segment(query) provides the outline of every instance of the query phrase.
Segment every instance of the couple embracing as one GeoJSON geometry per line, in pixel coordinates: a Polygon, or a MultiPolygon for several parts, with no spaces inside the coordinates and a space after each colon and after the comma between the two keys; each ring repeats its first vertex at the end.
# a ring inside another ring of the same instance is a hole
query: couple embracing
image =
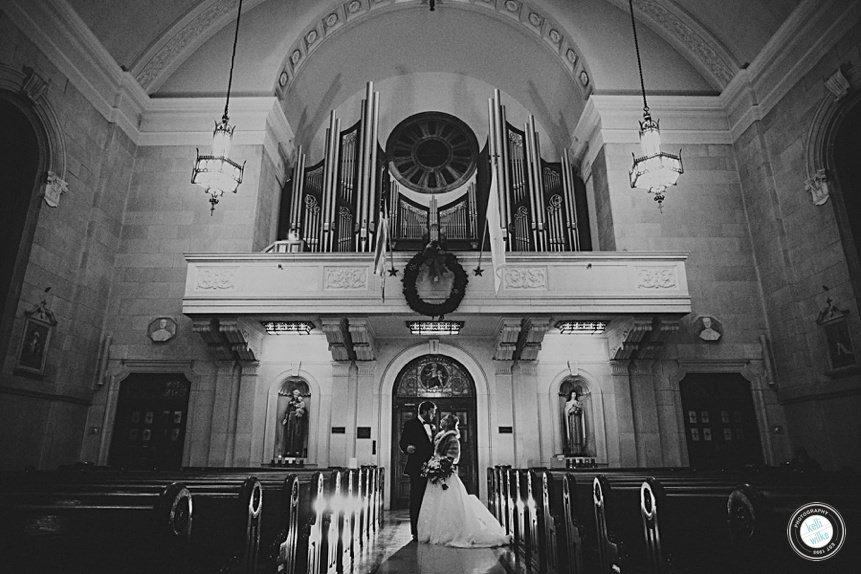
{"type": "Polygon", "coordinates": [[[423,401],[418,408],[418,417],[405,422],[399,443],[400,448],[408,457],[404,473],[410,477],[410,520],[413,540],[458,547],[490,547],[508,544],[510,539],[496,519],[476,497],[468,494],[457,473],[457,464],[460,458],[459,421],[456,415],[450,413],[442,417],[439,430],[435,428],[436,406],[431,401],[423,401]]]}

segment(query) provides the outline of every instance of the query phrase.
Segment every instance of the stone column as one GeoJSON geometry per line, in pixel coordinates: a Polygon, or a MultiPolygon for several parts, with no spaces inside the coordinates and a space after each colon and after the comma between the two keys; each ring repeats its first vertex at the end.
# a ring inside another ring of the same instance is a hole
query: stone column
{"type": "MultiPolygon", "coordinates": [[[[331,397],[321,396],[321,409],[325,405],[329,405],[328,419],[330,425],[323,431],[330,435],[329,446],[327,456],[328,460],[327,465],[346,466],[350,454],[353,450],[352,441],[348,439],[349,425],[353,424],[356,403],[355,392],[357,385],[356,367],[350,362],[332,362],[332,375],[331,397]],[[345,432],[336,434],[331,431],[336,427],[343,427],[345,432]],[[351,385],[354,390],[351,395],[351,385]]],[[[321,417],[325,414],[320,412],[321,417]]]]}
{"type": "MultiPolygon", "coordinates": [[[[385,408],[391,409],[391,405],[377,404],[380,400],[376,361],[357,362],[358,371],[357,396],[355,402],[356,406],[355,427],[369,427],[372,435],[368,438],[356,438],[354,453],[359,465],[377,464],[377,455],[374,451],[374,443],[379,440],[378,432],[379,410],[385,408]]],[[[378,444],[375,452],[380,452],[378,444]]]]}
{"type": "Polygon", "coordinates": [[[492,388],[489,397],[489,407],[491,414],[492,425],[490,429],[492,435],[493,450],[489,459],[490,465],[505,464],[515,465],[517,450],[515,439],[518,429],[515,425],[514,412],[514,379],[512,375],[512,361],[493,361],[494,368],[494,375],[491,381],[492,388]],[[509,427],[513,429],[513,434],[505,434],[499,433],[499,427],[509,427]]]}
{"type": "Polygon", "coordinates": [[[230,466],[233,457],[236,422],[236,410],[238,402],[239,386],[239,381],[234,372],[235,363],[231,361],[217,361],[214,365],[215,369],[213,379],[214,394],[212,408],[212,423],[210,431],[210,445],[208,461],[208,466],[230,466]]]}
{"type": "Polygon", "coordinates": [[[634,422],[633,403],[631,391],[631,383],[628,368],[628,361],[611,361],[611,397],[605,403],[605,419],[608,424],[607,448],[608,452],[608,463],[610,467],[637,465],[637,442],[634,422]],[[614,441],[613,429],[616,435],[614,441]],[[615,430],[611,425],[615,424],[615,430]]]}
{"type": "Polygon", "coordinates": [[[515,466],[522,468],[540,465],[539,430],[537,422],[538,410],[535,393],[536,382],[536,369],[534,363],[516,362],[512,369],[512,378],[515,451],[515,466]]]}
{"type": "Polygon", "coordinates": [[[239,386],[234,448],[233,461],[233,466],[255,466],[263,463],[263,442],[265,425],[266,399],[265,389],[260,389],[261,385],[258,375],[258,362],[240,364],[239,370],[239,386]]]}
{"type": "Polygon", "coordinates": [[[636,438],[637,466],[658,466],[662,465],[661,441],[657,416],[657,406],[655,394],[655,379],[652,369],[652,361],[636,361],[631,363],[629,369],[632,405],[632,413],[636,438]]]}

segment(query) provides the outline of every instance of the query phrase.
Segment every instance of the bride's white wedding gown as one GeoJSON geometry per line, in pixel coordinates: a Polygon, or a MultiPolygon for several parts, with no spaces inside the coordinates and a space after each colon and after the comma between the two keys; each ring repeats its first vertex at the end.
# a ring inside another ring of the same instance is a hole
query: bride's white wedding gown
{"type": "MultiPolygon", "coordinates": [[[[510,538],[496,519],[475,495],[469,495],[456,472],[444,481],[449,488],[442,489],[442,483],[434,484],[429,481],[423,499],[417,525],[418,541],[457,547],[490,547],[510,544],[510,538]]],[[[460,449],[457,432],[449,430],[439,433],[435,440],[435,456],[450,456],[457,465],[459,459],[460,449]]]]}

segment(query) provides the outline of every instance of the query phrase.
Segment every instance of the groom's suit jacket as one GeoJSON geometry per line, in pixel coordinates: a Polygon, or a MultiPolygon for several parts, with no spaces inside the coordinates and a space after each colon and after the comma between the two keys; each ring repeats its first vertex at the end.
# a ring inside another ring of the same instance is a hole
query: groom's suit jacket
{"type": "MultiPolygon", "coordinates": [[[[413,477],[420,475],[422,464],[431,458],[433,451],[433,444],[427,433],[423,424],[417,416],[405,423],[403,429],[399,443],[400,450],[408,455],[407,462],[403,474],[413,477]],[[415,446],[416,450],[414,454],[407,454],[407,447],[410,445],[415,446]]],[[[431,435],[434,434],[435,428],[431,425],[431,435]]]]}

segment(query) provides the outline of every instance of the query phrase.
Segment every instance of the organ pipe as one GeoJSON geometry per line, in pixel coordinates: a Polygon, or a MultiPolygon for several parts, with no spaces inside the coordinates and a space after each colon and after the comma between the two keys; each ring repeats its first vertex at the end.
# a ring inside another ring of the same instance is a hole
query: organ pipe
{"type": "Polygon", "coordinates": [[[527,151],[529,157],[530,187],[534,218],[533,227],[536,231],[536,251],[546,251],[546,237],[544,221],[544,201],[543,184],[538,133],[535,127],[535,117],[530,114],[526,132],[527,144],[527,151]]]}
{"type": "Polygon", "coordinates": [[[564,195],[568,224],[568,233],[570,242],[571,250],[576,251],[580,251],[575,199],[574,186],[572,167],[566,150],[562,155],[562,164],[564,195]]]}
{"type": "Polygon", "coordinates": [[[330,125],[327,131],[326,154],[323,196],[323,232],[324,236],[322,252],[333,252],[335,242],[334,233],[337,198],[337,169],[339,158],[339,147],[340,121],[333,110],[330,114],[330,125]]]}
{"type": "MultiPolygon", "coordinates": [[[[373,92],[373,82],[369,82],[369,87],[372,97],[370,131],[369,144],[370,142],[369,175],[368,192],[366,206],[366,221],[372,221],[377,217],[374,202],[376,195],[378,164],[378,147],[377,145],[379,121],[379,92],[373,92]]],[[[371,250],[371,244],[368,240],[365,250],[371,250]]]]}
{"type": "Polygon", "coordinates": [[[499,172],[501,176],[499,183],[499,189],[502,190],[501,197],[503,203],[502,207],[501,222],[506,231],[504,236],[508,245],[508,249],[512,251],[511,237],[509,231],[509,224],[513,219],[513,208],[510,194],[511,186],[508,169],[509,161],[509,152],[507,142],[507,120],[504,106],[502,106],[499,94],[499,90],[495,90],[496,105],[495,108],[496,128],[498,139],[498,148],[500,153],[499,172]]]}
{"type": "Polygon", "coordinates": [[[301,212],[305,175],[304,171],[305,163],[305,157],[301,144],[297,149],[292,186],[291,203],[289,233],[299,233],[301,224],[301,212]]]}
{"type": "Polygon", "coordinates": [[[540,203],[536,203],[536,188],[534,174],[534,150],[533,146],[534,142],[531,136],[531,124],[532,116],[524,126],[524,143],[526,159],[526,179],[528,183],[528,199],[532,218],[531,225],[531,229],[533,241],[533,249],[536,251],[542,251],[539,241],[539,237],[538,224],[540,216],[540,203]]]}

